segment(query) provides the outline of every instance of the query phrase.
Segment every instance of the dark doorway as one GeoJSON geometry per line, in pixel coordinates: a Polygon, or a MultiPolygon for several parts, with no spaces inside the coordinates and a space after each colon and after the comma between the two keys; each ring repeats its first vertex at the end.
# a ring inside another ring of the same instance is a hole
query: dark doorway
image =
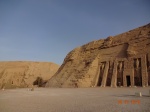
{"type": "Polygon", "coordinates": [[[107,78],[106,86],[111,86],[111,78],[107,78]]]}
{"type": "Polygon", "coordinates": [[[131,84],[130,80],[130,76],[126,76],[127,87],[128,86],[132,85],[131,84]]]}
{"type": "Polygon", "coordinates": [[[101,86],[102,78],[100,77],[98,81],[98,82],[97,86],[101,86]]]}

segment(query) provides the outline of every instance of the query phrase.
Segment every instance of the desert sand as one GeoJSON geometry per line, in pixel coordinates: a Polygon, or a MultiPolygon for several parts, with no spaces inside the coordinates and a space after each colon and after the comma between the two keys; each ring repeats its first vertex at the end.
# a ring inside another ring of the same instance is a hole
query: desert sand
{"type": "Polygon", "coordinates": [[[143,87],[135,88],[130,87],[132,88],[127,87],[121,88],[116,88],[104,87],[106,88],[100,87],[102,88],[37,88],[36,87],[34,91],[28,91],[28,88],[22,89],[12,89],[0,90],[0,112],[150,112],[150,98],[149,93],[150,87],[141,88],[143,87]],[[142,92],[143,97],[138,97],[134,96],[135,92],[142,92]]]}

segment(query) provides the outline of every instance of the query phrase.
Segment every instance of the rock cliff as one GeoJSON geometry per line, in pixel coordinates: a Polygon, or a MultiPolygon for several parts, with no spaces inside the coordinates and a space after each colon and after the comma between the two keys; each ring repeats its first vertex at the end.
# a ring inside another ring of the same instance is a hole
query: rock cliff
{"type": "Polygon", "coordinates": [[[103,86],[101,87],[110,86],[114,87],[119,86],[146,86],[150,85],[150,24],[147,24],[147,25],[140,27],[124,33],[114,36],[110,36],[105,39],[102,39],[88,43],[80,47],[75,48],[75,49],[68,53],[63,63],[55,75],[50,79],[46,85],[48,87],[88,87],[103,86]]]}
{"type": "Polygon", "coordinates": [[[59,67],[59,65],[49,62],[36,62],[20,61],[14,61],[10,62],[0,62],[0,88],[8,88],[25,87],[29,87],[33,85],[33,82],[38,78],[36,77],[41,77],[42,79],[46,81],[50,78],[55,74],[59,67]]]}

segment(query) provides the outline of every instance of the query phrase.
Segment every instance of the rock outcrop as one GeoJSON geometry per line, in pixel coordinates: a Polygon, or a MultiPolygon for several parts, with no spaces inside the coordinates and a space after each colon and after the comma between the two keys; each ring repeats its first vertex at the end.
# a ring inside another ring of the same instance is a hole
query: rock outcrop
{"type": "Polygon", "coordinates": [[[49,62],[36,62],[20,61],[14,61],[10,62],[0,62],[0,88],[8,88],[25,87],[30,87],[34,84],[32,83],[38,78],[36,77],[40,77],[45,81],[46,81],[50,78],[55,74],[59,67],[59,65],[49,62]]]}
{"type": "Polygon", "coordinates": [[[146,25],[127,32],[114,36],[109,36],[108,38],[95,41],[93,41],[80,47],[78,47],[71,51],[65,58],[63,63],[55,75],[50,79],[46,85],[48,87],[88,87],[103,86],[101,87],[109,86],[113,87],[120,86],[146,86],[150,85],[150,24],[146,25]]]}

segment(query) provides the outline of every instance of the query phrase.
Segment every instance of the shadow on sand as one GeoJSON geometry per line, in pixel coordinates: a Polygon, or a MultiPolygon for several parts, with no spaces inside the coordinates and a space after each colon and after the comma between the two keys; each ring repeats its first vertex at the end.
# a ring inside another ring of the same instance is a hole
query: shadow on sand
{"type": "MultiPolygon", "coordinates": [[[[113,95],[111,96],[118,97],[131,97],[134,98],[132,97],[136,98],[139,96],[132,95],[113,95]]],[[[146,98],[149,97],[150,99],[150,96],[148,95],[142,95],[141,98],[146,97],[146,98]]],[[[139,97],[139,98],[140,98],[141,97],[139,97]]]]}

